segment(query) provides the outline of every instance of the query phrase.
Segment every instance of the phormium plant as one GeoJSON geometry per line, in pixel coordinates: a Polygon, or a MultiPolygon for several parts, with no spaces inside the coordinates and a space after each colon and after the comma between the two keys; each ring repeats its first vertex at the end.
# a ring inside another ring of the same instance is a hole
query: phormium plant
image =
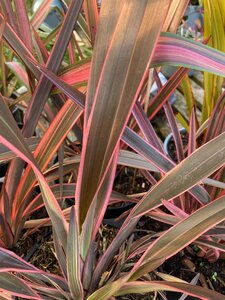
{"type": "Polygon", "coordinates": [[[209,46],[183,38],[175,34],[189,1],[185,0],[127,0],[101,1],[100,13],[95,0],[78,0],[64,1],[66,12],[62,11],[62,24],[47,35],[38,29],[48,11],[52,1],[44,1],[33,16],[27,8],[24,1],[18,0],[11,1],[3,0],[1,4],[0,21],[1,88],[0,131],[0,157],[2,162],[10,161],[1,189],[0,207],[1,233],[0,262],[0,299],[11,299],[17,297],[31,299],[111,299],[124,294],[169,290],[191,295],[203,299],[225,299],[222,294],[158,273],[158,280],[151,281],[146,274],[155,270],[166,260],[184,248],[194,243],[203,249],[213,249],[213,259],[217,258],[225,249],[221,239],[224,233],[225,198],[222,185],[225,158],[224,107],[221,89],[215,99],[217,103],[206,117],[206,121],[197,129],[194,105],[192,107],[189,128],[188,156],[183,150],[173,112],[168,99],[191,68],[209,72],[217,76],[224,76],[225,54],[209,46]],[[103,254],[99,254],[98,234],[106,209],[111,203],[132,201],[127,197],[113,191],[113,186],[117,165],[131,166],[141,170],[153,187],[143,195],[134,196],[132,200],[136,205],[127,213],[125,221],[103,254]],[[57,275],[41,271],[12,252],[24,229],[33,230],[51,224],[56,254],[62,273],[57,275]],[[150,121],[163,105],[176,142],[178,157],[178,165],[165,155],[161,142],[150,121]],[[154,235],[150,234],[138,239],[134,238],[133,231],[142,215],[170,224],[169,229],[154,235]],[[171,65],[179,67],[163,88],[157,74],[162,65],[171,65]],[[19,129],[11,113],[14,107],[18,107],[24,112],[23,129],[19,129]],[[159,88],[157,95],[149,103],[149,89],[152,79],[156,81],[159,88]],[[67,208],[63,204],[65,198],[75,198],[75,205],[67,208]],[[12,99],[12,91],[25,86],[25,92],[12,99]],[[48,214],[39,219],[34,215],[44,206],[48,214]],[[219,125],[215,129],[214,119],[219,118],[219,125]],[[51,163],[58,152],[58,163],[51,163]]]}

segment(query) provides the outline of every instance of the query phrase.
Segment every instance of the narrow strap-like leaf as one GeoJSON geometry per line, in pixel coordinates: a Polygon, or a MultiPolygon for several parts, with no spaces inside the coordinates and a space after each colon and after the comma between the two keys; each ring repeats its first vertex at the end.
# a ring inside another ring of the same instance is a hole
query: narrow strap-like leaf
{"type": "Polygon", "coordinates": [[[66,252],[67,258],[67,271],[70,290],[72,295],[73,295],[74,299],[81,300],[83,299],[83,288],[81,283],[80,264],[79,243],[79,237],[77,227],[77,221],[75,217],[75,210],[73,206],[71,209],[69,228],[69,232],[67,242],[67,248],[66,252]]]}

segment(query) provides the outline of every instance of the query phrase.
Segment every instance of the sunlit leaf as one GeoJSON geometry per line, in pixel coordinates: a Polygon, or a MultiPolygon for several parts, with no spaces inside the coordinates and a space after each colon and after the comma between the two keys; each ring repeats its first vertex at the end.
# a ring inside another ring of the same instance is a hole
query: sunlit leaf
{"type": "MultiPolygon", "coordinates": [[[[99,60],[93,58],[92,68],[98,68],[94,66],[104,62],[103,66],[96,89],[96,83],[97,77],[94,82],[89,83],[88,100],[86,116],[87,125],[85,130],[81,160],[78,177],[79,187],[76,194],[78,208],[80,219],[80,225],[84,222],[85,216],[98,189],[107,171],[113,153],[128,119],[137,96],[138,89],[150,60],[163,22],[168,5],[168,1],[124,1],[113,36],[104,61],[104,57],[99,60]],[[162,11],[160,15],[156,13],[158,10],[162,11]],[[102,118],[103,115],[107,115],[107,118],[102,118]],[[90,109],[90,103],[94,104],[90,109]],[[138,59],[141,55],[142,59],[138,59]]],[[[101,9],[103,13],[107,11],[108,6],[111,1],[103,1],[101,9]]],[[[94,52],[98,52],[99,46],[102,50],[102,45],[98,42],[101,39],[97,37],[94,52]]],[[[98,36],[102,36],[105,32],[99,23],[98,36]]],[[[102,18],[102,23],[105,19],[106,26],[112,26],[109,22],[108,18],[102,18]]],[[[116,7],[118,1],[114,1],[116,7]]],[[[111,22],[115,25],[115,19],[111,22]]]]}

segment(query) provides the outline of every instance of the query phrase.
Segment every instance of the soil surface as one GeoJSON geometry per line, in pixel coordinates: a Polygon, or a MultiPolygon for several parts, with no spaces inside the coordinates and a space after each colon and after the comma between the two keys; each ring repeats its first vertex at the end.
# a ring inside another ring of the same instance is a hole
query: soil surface
{"type": "MultiPolygon", "coordinates": [[[[211,263],[204,259],[190,254],[186,249],[169,259],[162,265],[158,269],[157,271],[174,276],[189,282],[197,275],[200,277],[197,280],[196,284],[216,291],[225,295],[225,261],[221,260],[211,263]]],[[[24,239],[22,237],[14,250],[18,255],[44,271],[50,272],[61,275],[61,271],[56,258],[52,238],[51,227],[45,227],[24,239]]],[[[118,173],[114,185],[114,189],[125,194],[141,193],[150,189],[150,184],[139,171],[131,168],[122,168],[118,173]]],[[[150,232],[158,232],[166,230],[169,226],[145,216],[140,219],[135,231],[134,239],[138,239],[150,232]]],[[[106,225],[102,225],[99,231],[96,242],[96,248],[100,256],[102,255],[113,239],[119,229],[106,225]]],[[[171,300],[177,300],[182,294],[170,293],[164,293],[158,294],[151,293],[143,295],[134,294],[126,295],[116,298],[119,300],[145,300],[149,299],[156,300],[166,299],[171,300]]],[[[149,274],[151,280],[160,280],[160,278],[153,272],[149,274]]],[[[187,300],[192,300],[198,298],[188,297],[187,300]]]]}
{"type": "MultiPolygon", "coordinates": [[[[170,157],[174,162],[178,162],[177,152],[176,150],[176,146],[174,140],[174,139],[172,136],[168,144],[168,152],[170,157]]],[[[183,145],[183,149],[185,149],[185,147],[188,143],[188,133],[185,132],[180,134],[181,136],[182,143],[183,145]]]]}

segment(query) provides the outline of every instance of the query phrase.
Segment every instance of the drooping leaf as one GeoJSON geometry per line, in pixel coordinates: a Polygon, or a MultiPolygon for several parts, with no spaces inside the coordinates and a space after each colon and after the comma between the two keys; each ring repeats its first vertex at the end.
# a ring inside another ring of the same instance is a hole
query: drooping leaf
{"type": "Polygon", "coordinates": [[[178,35],[167,33],[162,33],[157,44],[152,61],[151,66],[153,67],[165,65],[176,66],[181,66],[185,67],[213,73],[221,76],[225,76],[224,66],[225,64],[225,54],[222,52],[200,43],[194,41],[189,39],[184,38],[178,35]]]}
{"type": "Polygon", "coordinates": [[[63,246],[66,247],[67,229],[67,223],[64,218],[64,216],[45,179],[39,169],[17,125],[7,106],[5,105],[4,100],[0,98],[1,103],[0,120],[0,142],[13,151],[21,158],[31,165],[36,175],[39,182],[40,187],[42,191],[47,211],[51,217],[63,246]]]}
{"type": "Polygon", "coordinates": [[[45,272],[38,269],[18,256],[14,253],[13,252],[0,247],[0,273],[3,274],[7,272],[11,272],[22,273],[26,274],[26,277],[30,277],[34,280],[32,281],[37,281],[41,280],[45,282],[49,283],[49,279],[53,282],[62,287],[62,289],[68,290],[68,287],[65,280],[61,277],[57,275],[46,273],[45,272]]]}
{"type": "MultiPolygon", "coordinates": [[[[225,158],[224,151],[225,153],[225,132],[207,144],[206,144],[194,152],[177,166],[167,173],[165,177],[159,181],[133,209],[121,228],[118,234],[102,257],[97,266],[95,272],[95,280],[92,281],[94,286],[96,283],[96,278],[98,279],[107,266],[110,260],[127,237],[132,231],[137,222],[139,217],[161,204],[161,199],[172,199],[190,188],[212,173],[224,164],[225,158]]],[[[156,260],[158,263],[163,261],[156,260]]]]}
{"type": "MultiPolygon", "coordinates": [[[[16,154],[8,149],[4,146],[1,143],[0,148],[0,161],[3,162],[9,160],[10,160],[16,157],[16,154]]],[[[32,151],[33,152],[37,146],[40,140],[38,137],[33,137],[26,139],[26,142],[29,147],[30,151],[32,151]]]]}
{"type": "Polygon", "coordinates": [[[28,78],[27,73],[23,67],[19,62],[11,61],[13,62],[6,62],[6,66],[15,74],[26,87],[29,87],[29,82],[28,78]]]}
{"type": "MultiPolygon", "coordinates": [[[[34,154],[34,156],[41,170],[45,170],[44,169],[52,158],[70,130],[82,113],[82,111],[69,99],[64,105],[48,128],[45,134],[36,148],[34,154]]],[[[32,187],[35,180],[35,176],[31,170],[31,168],[27,168],[18,188],[17,203],[17,208],[24,197],[29,191],[32,187]]]]}
{"type": "Polygon", "coordinates": [[[36,292],[30,288],[28,284],[27,284],[21,279],[9,273],[1,273],[0,271],[0,289],[4,289],[5,291],[9,291],[12,295],[21,297],[27,299],[40,299],[40,298],[36,292]]]}

